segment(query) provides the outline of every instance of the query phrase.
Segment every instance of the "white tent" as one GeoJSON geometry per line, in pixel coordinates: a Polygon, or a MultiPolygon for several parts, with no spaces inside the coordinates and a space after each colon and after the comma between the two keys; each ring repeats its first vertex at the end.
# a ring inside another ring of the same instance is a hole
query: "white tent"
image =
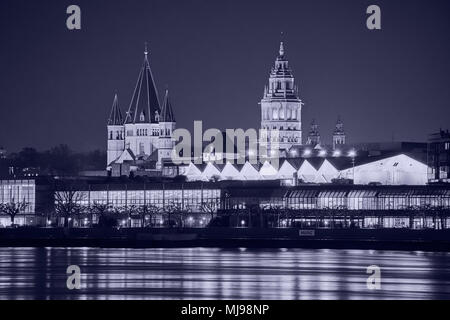
{"type": "Polygon", "coordinates": [[[262,178],[268,180],[272,180],[277,178],[277,175],[278,171],[267,161],[265,161],[261,168],[259,172],[262,178]]]}
{"type": "Polygon", "coordinates": [[[208,163],[203,171],[201,176],[203,181],[204,180],[208,181],[210,180],[214,177],[220,178],[220,172],[218,168],[211,162],[208,162],[208,163]]]}
{"type": "Polygon", "coordinates": [[[305,160],[300,167],[298,171],[298,175],[299,179],[301,179],[305,182],[315,183],[317,179],[318,173],[316,169],[312,166],[308,160],[305,160]]]}
{"type": "MultiPolygon", "coordinates": [[[[368,184],[372,182],[376,182],[385,185],[425,185],[427,182],[427,165],[404,154],[400,154],[395,156],[385,158],[364,164],[355,166],[354,171],[354,184],[368,184]]],[[[351,179],[353,178],[353,168],[349,168],[341,171],[341,176],[351,179]]]]}
{"type": "Polygon", "coordinates": [[[323,181],[327,183],[331,183],[333,179],[338,178],[339,174],[339,170],[334,167],[326,158],[318,170],[318,174],[322,179],[323,177],[323,181]]]}
{"type": "Polygon", "coordinates": [[[229,162],[228,161],[222,170],[222,171],[220,175],[220,179],[223,180],[243,180],[243,178],[241,174],[235,165],[234,165],[229,162]]]}
{"type": "Polygon", "coordinates": [[[240,172],[241,175],[244,180],[261,180],[261,177],[259,172],[255,167],[255,166],[251,164],[247,161],[242,168],[240,172]]]}

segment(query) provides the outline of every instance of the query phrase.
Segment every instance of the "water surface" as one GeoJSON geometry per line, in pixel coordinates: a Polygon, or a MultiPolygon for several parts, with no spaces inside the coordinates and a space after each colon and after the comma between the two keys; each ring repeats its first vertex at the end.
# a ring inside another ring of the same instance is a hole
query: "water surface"
{"type": "Polygon", "coordinates": [[[0,248],[0,299],[450,299],[450,253],[438,253],[356,250],[278,249],[222,249],[216,248],[142,249],[74,248],[0,248]],[[66,284],[67,277],[66,270],[69,265],[79,265],[82,273],[80,290],[68,290],[66,284]],[[366,269],[370,264],[381,267],[381,290],[368,290],[366,269]]]}

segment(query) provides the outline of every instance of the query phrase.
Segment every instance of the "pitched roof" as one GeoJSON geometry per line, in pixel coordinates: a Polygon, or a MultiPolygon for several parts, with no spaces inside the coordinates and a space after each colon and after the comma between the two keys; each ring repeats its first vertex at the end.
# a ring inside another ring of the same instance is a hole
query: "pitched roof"
{"type": "Polygon", "coordinates": [[[125,123],[157,123],[156,113],[161,114],[160,105],[157,91],[151,70],[148,59],[147,48],[144,53],[145,55],[143,64],[141,69],[139,75],[125,120],[125,123]]]}
{"type": "Polygon", "coordinates": [[[175,119],[173,111],[169,97],[169,93],[168,89],[166,89],[165,94],[163,105],[161,112],[160,118],[159,122],[175,122],[175,119]]]}
{"type": "Polygon", "coordinates": [[[115,94],[115,95],[110,115],[108,121],[108,125],[121,125],[123,124],[123,120],[122,113],[119,107],[118,98],[117,94],[115,94]]]}

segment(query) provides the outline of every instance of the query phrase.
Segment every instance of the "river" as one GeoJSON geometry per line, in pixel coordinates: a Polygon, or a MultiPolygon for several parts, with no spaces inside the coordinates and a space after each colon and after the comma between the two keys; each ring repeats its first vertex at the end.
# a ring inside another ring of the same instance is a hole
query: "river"
{"type": "Polygon", "coordinates": [[[244,249],[194,248],[136,249],[93,248],[0,248],[0,299],[289,299],[450,299],[450,253],[444,253],[359,250],[297,249],[244,249]],[[68,277],[66,273],[68,265],[78,265],[81,271],[80,289],[68,290],[66,282],[68,277]],[[376,265],[381,269],[381,289],[369,290],[366,283],[368,277],[367,266],[376,265]]]}

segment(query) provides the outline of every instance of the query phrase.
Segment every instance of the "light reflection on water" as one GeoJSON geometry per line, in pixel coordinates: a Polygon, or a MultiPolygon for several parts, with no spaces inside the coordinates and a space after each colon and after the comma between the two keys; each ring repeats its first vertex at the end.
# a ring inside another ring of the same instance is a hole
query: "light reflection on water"
{"type": "Polygon", "coordinates": [[[364,250],[256,249],[183,248],[147,249],[64,248],[0,248],[0,299],[450,299],[450,253],[401,252],[364,250]],[[66,286],[66,270],[69,265],[79,265],[82,272],[82,290],[68,290],[66,286]],[[378,291],[368,290],[366,286],[366,268],[370,265],[377,265],[381,267],[382,289],[378,291]]]}

